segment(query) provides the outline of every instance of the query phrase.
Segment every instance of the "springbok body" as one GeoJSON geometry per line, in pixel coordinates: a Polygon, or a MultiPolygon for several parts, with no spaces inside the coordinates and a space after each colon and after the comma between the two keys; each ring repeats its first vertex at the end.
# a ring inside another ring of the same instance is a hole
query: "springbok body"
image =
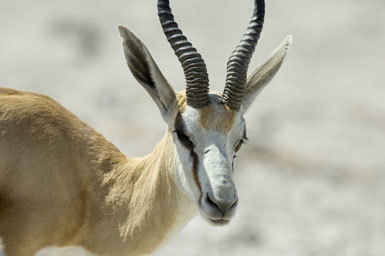
{"type": "Polygon", "coordinates": [[[264,12],[264,0],[256,0],[256,7],[246,35],[231,56],[228,65],[228,75],[224,93],[208,92],[208,78],[204,61],[183,35],[174,21],[167,1],[159,0],[158,5],[159,15],[165,34],[183,66],[187,84],[185,92],[175,93],[162,74],[144,45],[134,34],[124,27],[119,28],[128,65],[135,77],[148,92],[157,105],[168,128],[166,134],[152,153],[145,157],[136,159],[126,157],[102,136],[49,97],[38,94],[0,88],[0,233],[7,256],[28,256],[47,246],[80,246],[96,255],[141,255],[150,253],[172,234],[177,232],[198,212],[212,225],[222,225],[228,223],[234,215],[238,202],[235,186],[232,179],[235,154],[246,137],[245,121],[243,115],[262,88],[268,83],[278,70],[285,56],[291,37],[287,38],[267,60],[246,80],[247,67],[262,28],[264,12]]]}

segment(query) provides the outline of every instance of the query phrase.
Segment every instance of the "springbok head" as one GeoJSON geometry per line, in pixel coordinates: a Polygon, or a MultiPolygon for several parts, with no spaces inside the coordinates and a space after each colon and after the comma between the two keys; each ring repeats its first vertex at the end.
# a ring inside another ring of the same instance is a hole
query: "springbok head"
{"type": "Polygon", "coordinates": [[[280,67],[291,41],[291,36],[287,37],[274,53],[247,78],[247,72],[248,66],[263,27],[265,8],[264,0],[255,0],[255,6],[252,17],[246,32],[230,57],[227,66],[227,74],[225,87],[223,93],[209,91],[209,80],[204,60],[183,34],[175,21],[167,0],[158,0],[158,13],[163,30],[170,44],[182,65],[186,80],[186,90],[180,93],[176,93],[164,77],[146,47],[133,33],[123,26],[119,26],[119,30],[122,37],[125,56],[129,67],[134,76],[147,91],[156,103],[167,125],[175,143],[176,165],[174,176],[179,188],[194,202],[198,205],[201,215],[212,225],[222,225],[228,223],[234,215],[238,202],[237,191],[233,180],[234,168],[234,161],[237,152],[246,138],[246,124],[243,115],[259,93],[274,76],[280,67]]]}

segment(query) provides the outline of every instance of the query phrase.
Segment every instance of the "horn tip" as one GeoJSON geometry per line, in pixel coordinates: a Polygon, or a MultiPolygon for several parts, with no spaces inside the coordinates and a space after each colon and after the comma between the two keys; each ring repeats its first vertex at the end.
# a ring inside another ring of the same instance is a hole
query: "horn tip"
{"type": "Polygon", "coordinates": [[[293,37],[292,35],[288,35],[285,39],[284,42],[285,46],[285,50],[288,50],[290,46],[293,42],[293,37]]]}
{"type": "Polygon", "coordinates": [[[129,32],[128,28],[122,25],[118,25],[118,30],[121,36],[121,37],[125,38],[123,37],[127,37],[127,34],[129,34],[129,32]]]}

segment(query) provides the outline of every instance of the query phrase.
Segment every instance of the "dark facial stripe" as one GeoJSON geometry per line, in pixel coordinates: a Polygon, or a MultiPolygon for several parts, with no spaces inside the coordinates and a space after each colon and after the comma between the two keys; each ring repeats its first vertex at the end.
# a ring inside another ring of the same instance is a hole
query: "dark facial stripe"
{"type": "Polygon", "coordinates": [[[198,173],[199,159],[197,154],[192,150],[191,151],[191,155],[193,158],[193,167],[192,172],[194,180],[195,183],[199,190],[201,194],[202,192],[201,185],[199,180],[198,173]]]}
{"type": "MultiPolygon", "coordinates": [[[[192,173],[194,182],[200,192],[201,194],[202,192],[201,185],[199,179],[198,172],[199,160],[198,156],[194,151],[190,144],[186,143],[182,138],[182,140],[178,138],[183,146],[188,150],[190,150],[191,157],[193,158],[193,164],[192,173]]],[[[181,116],[181,112],[179,111],[175,119],[175,130],[178,131],[179,131],[185,134],[185,127],[181,116]]]]}
{"type": "Polygon", "coordinates": [[[178,130],[182,131],[184,134],[185,130],[182,118],[181,113],[179,110],[175,118],[175,129],[178,130]]]}

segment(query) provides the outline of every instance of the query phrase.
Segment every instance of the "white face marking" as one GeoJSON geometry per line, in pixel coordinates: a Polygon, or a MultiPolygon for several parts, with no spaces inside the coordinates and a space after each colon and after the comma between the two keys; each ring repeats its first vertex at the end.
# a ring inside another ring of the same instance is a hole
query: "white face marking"
{"type": "Polygon", "coordinates": [[[210,94],[210,105],[204,109],[197,109],[187,106],[179,119],[179,124],[176,124],[174,136],[176,142],[177,158],[176,178],[177,182],[188,195],[199,207],[202,216],[211,224],[224,224],[228,223],[235,213],[237,202],[237,192],[232,178],[233,174],[233,163],[235,151],[235,147],[244,136],[245,123],[240,113],[227,110],[225,106],[219,102],[219,96],[215,94],[210,94]],[[183,133],[192,143],[184,142],[185,138],[179,133],[183,133]]]}

